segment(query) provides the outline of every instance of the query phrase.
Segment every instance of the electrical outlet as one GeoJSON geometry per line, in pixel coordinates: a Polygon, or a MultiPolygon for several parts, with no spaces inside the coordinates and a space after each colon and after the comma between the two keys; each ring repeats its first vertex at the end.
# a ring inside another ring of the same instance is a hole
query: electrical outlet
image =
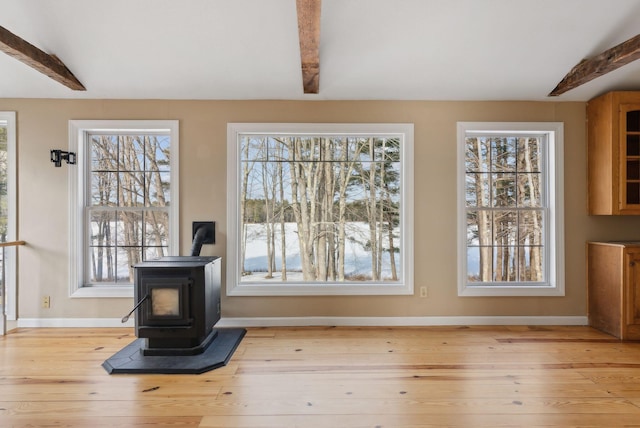
{"type": "Polygon", "coordinates": [[[44,296],[42,299],[42,308],[50,308],[50,296],[44,296]]]}
{"type": "Polygon", "coordinates": [[[423,286],[421,287],[420,288],[420,297],[424,298],[428,296],[427,286],[423,286]]]}

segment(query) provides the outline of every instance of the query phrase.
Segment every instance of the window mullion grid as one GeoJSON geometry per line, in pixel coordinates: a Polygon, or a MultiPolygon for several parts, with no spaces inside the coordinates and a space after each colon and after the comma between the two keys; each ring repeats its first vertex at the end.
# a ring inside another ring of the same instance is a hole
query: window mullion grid
{"type": "MultiPolygon", "coordinates": [[[[330,136],[320,134],[316,135],[310,135],[298,134],[288,136],[292,143],[289,154],[289,159],[280,161],[288,163],[292,166],[294,172],[297,165],[310,163],[314,164],[339,163],[346,161],[334,159],[325,152],[329,147],[332,141],[330,136]]],[[[243,165],[252,162],[258,162],[258,160],[245,159],[241,157],[239,163],[241,172],[243,169],[243,165]]],[[[242,229],[245,219],[240,219],[240,226],[238,230],[239,237],[242,238],[242,229]]],[[[271,153],[267,152],[267,159],[264,163],[275,163],[271,158],[271,153]]],[[[349,145],[344,146],[350,160],[351,156],[349,150],[349,145]]],[[[376,208],[380,208],[379,205],[384,201],[376,201],[376,208]]],[[[242,274],[243,266],[239,266],[238,269],[240,275],[242,274]]],[[[267,150],[271,150],[274,148],[268,145],[267,150]]],[[[372,159],[370,163],[374,165],[376,162],[372,159]]],[[[380,233],[377,233],[375,237],[380,238],[380,233]]],[[[242,147],[242,142],[239,142],[238,146],[242,147]]],[[[382,215],[382,209],[380,209],[380,215],[382,215]]],[[[281,134],[279,138],[284,138],[281,134]]],[[[401,257],[401,255],[395,257],[401,257]]]]}
{"type": "MultiPolygon", "coordinates": [[[[119,247],[117,240],[118,232],[117,228],[118,228],[117,216],[119,211],[119,207],[107,206],[89,206],[86,210],[85,224],[86,236],[85,241],[87,250],[85,254],[86,264],[87,268],[85,274],[86,279],[84,280],[88,283],[99,283],[102,281],[91,281],[90,269],[87,267],[91,265],[91,255],[95,248],[100,247],[92,244],[92,215],[99,212],[107,213],[112,212],[116,214],[115,217],[116,220],[114,226],[117,229],[113,232],[114,240],[109,246],[103,246],[104,249],[109,247],[113,249],[114,262],[114,266],[117,266],[117,250],[119,247]]],[[[116,274],[113,281],[114,283],[118,282],[116,274]]]]}
{"type": "MultiPolygon", "coordinates": [[[[473,142],[467,143],[470,138],[516,138],[516,159],[509,171],[515,173],[515,200],[503,209],[512,211],[518,217],[512,221],[518,229],[510,232],[520,255],[513,254],[510,259],[515,262],[517,273],[516,283],[500,282],[475,282],[469,275],[469,268],[475,268],[475,265],[467,266],[462,258],[460,266],[467,269],[459,284],[459,292],[463,295],[467,294],[466,289],[470,290],[468,295],[483,295],[482,286],[489,288],[493,285],[505,289],[505,295],[513,295],[528,294],[523,290],[515,290],[530,285],[553,286],[560,283],[556,261],[558,257],[558,247],[562,248],[562,244],[555,246],[556,239],[562,240],[555,218],[557,205],[562,209],[562,199],[554,200],[557,183],[562,189],[562,176],[556,172],[562,163],[557,164],[554,155],[563,153],[555,146],[557,137],[562,142],[562,125],[558,123],[549,125],[540,123],[526,124],[516,123],[511,131],[511,123],[466,123],[460,122],[458,127],[462,145],[471,144],[466,150],[473,150],[473,142]],[[488,129],[493,126],[497,127],[498,131],[488,129]],[[470,291],[477,286],[477,290],[470,291]]],[[[461,202],[474,203],[473,188],[468,188],[462,196],[461,202]]],[[[468,258],[470,254],[475,254],[468,240],[465,253],[459,253],[469,261],[474,261],[468,258]]],[[[465,155],[461,159],[462,165],[471,152],[462,150],[458,153],[465,155]]],[[[498,185],[495,181],[501,178],[491,175],[491,186],[498,185]]],[[[493,243],[509,245],[512,243],[498,240],[493,243]]],[[[467,205],[465,212],[472,212],[474,207],[467,205]]],[[[492,211],[498,208],[492,201],[492,211]]],[[[564,291],[564,287],[559,285],[557,289],[564,291]]],[[[491,152],[494,157],[501,153],[491,152]]],[[[497,162],[497,168],[503,162],[497,162]]],[[[548,295],[555,295],[553,291],[548,295]]]]}
{"type": "MultiPolygon", "coordinates": [[[[170,221],[166,226],[163,222],[159,240],[154,241],[154,246],[168,248],[173,241],[166,234],[173,225],[170,214],[176,210],[171,207],[151,207],[147,186],[154,184],[146,174],[152,159],[158,154],[158,158],[173,166],[174,157],[170,155],[173,141],[164,139],[158,147],[159,152],[150,152],[152,158],[147,159],[151,146],[146,144],[151,136],[172,136],[178,121],[138,121],[141,127],[130,127],[132,121],[121,123],[117,121],[70,121],[77,137],[77,149],[81,166],[79,196],[77,206],[82,220],[78,226],[78,238],[76,248],[82,255],[79,270],[75,266],[71,268],[80,273],[79,288],[82,284],[93,285],[108,285],[129,283],[128,279],[123,276],[118,276],[117,267],[121,264],[126,267],[126,253],[117,253],[125,248],[135,247],[137,253],[144,246],[148,233],[144,226],[149,210],[163,212],[159,221],[170,221]],[[137,236],[130,242],[123,242],[122,216],[128,212],[134,214],[136,218],[129,221],[136,221],[137,236]],[[101,259],[105,256],[99,252],[91,253],[98,247],[109,248],[108,266],[113,266],[114,271],[107,274],[105,270],[94,271],[92,266],[93,258],[97,257],[101,259]],[[142,148],[134,147],[131,155],[136,157],[140,164],[134,163],[131,168],[123,160],[123,156],[128,154],[125,144],[130,138],[138,140],[144,139],[142,148]],[[144,188],[140,191],[123,189],[122,185],[126,183],[127,174],[136,174],[135,180],[144,188]],[[144,195],[134,195],[133,204],[140,205],[135,207],[123,207],[124,204],[130,204],[123,199],[123,191],[128,192],[144,193],[144,195]],[[108,199],[99,197],[103,189],[107,189],[108,199]],[[138,202],[142,196],[145,203],[138,202]],[[157,122],[161,125],[153,129],[157,122]],[[98,233],[106,237],[92,235],[98,233]],[[102,189],[97,186],[109,186],[102,189]],[[102,211],[110,214],[101,215],[102,211]]],[[[171,172],[174,179],[173,168],[167,170],[163,167],[161,172],[171,172]]],[[[178,200],[171,200],[176,205],[178,200]]],[[[164,190],[164,184],[159,185],[164,190]]]]}
{"type": "MultiPolygon", "coordinates": [[[[515,206],[497,207],[495,196],[495,180],[494,176],[498,173],[495,168],[494,159],[494,153],[489,142],[487,178],[488,186],[490,190],[489,197],[490,198],[488,207],[477,206],[473,207],[466,207],[465,212],[484,210],[494,213],[498,211],[513,211],[515,218],[515,239],[514,246],[516,261],[515,268],[516,282],[520,282],[521,274],[520,270],[521,266],[518,262],[518,252],[523,251],[524,247],[521,243],[521,213],[525,211],[530,211],[534,212],[539,211],[539,208],[521,206],[519,202],[519,194],[518,182],[519,174],[523,172],[519,167],[517,160],[519,148],[517,141],[518,138],[527,138],[526,136],[514,135],[516,139],[515,150],[514,182],[515,190],[515,206]]],[[[496,240],[495,220],[490,222],[492,242],[488,247],[493,248],[492,252],[495,256],[496,240]]],[[[546,213],[546,205],[543,198],[543,222],[545,221],[546,213]]],[[[467,170],[466,173],[483,174],[480,167],[477,171],[467,170]]],[[[492,269],[492,278],[495,277],[495,261],[491,263],[492,269]]],[[[487,247],[487,245],[479,241],[479,248],[487,247]]],[[[490,141],[496,137],[485,137],[490,141]]],[[[540,246],[544,249],[544,241],[540,246]]],[[[484,138],[479,136],[476,138],[484,138]]],[[[538,171],[537,174],[542,174],[538,171]]]]}

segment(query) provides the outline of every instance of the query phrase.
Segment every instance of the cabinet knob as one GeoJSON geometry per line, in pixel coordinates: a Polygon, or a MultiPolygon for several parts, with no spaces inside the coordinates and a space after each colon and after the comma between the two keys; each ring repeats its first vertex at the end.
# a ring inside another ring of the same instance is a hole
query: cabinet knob
{"type": "Polygon", "coordinates": [[[635,261],[632,261],[628,264],[632,267],[634,267],[636,263],[635,261]]]}

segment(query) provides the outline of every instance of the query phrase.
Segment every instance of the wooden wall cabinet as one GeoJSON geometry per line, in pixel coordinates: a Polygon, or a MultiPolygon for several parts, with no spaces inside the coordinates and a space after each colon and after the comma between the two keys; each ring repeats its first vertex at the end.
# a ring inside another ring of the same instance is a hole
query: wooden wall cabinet
{"type": "Polygon", "coordinates": [[[588,163],[588,210],[590,215],[640,215],[640,92],[610,92],[589,101],[587,107],[588,163]]]}
{"type": "Polygon", "coordinates": [[[640,242],[587,242],[588,317],[590,326],[624,340],[640,340],[640,242]]]}

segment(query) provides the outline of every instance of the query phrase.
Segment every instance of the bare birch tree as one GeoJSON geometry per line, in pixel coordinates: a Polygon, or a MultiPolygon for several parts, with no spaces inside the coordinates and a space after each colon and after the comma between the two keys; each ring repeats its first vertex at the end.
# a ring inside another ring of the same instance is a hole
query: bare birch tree
{"type": "Polygon", "coordinates": [[[476,279],[471,271],[469,280],[488,282],[539,281],[543,280],[542,263],[543,242],[542,237],[542,220],[543,216],[541,190],[540,141],[538,137],[509,137],[467,138],[466,146],[468,238],[468,249],[479,251],[479,275],[476,279]]]}
{"type": "Polygon", "coordinates": [[[286,213],[287,207],[285,195],[285,175],[283,166],[285,158],[284,154],[286,150],[286,145],[283,141],[276,140],[277,144],[277,169],[276,173],[278,178],[278,184],[280,208],[279,216],[280,218],[280,226],[281,270],[281,281],[287,281],[287,253],[286,248],[287,243],[286,234],[286,213]]]}
{"type": "Polygon", "coordinates": [[[535,208],[539,208],[525,211],[521,214],[519,233],[519,238],[521,245],[526,245],[529,249],[529,259],[523,250],[519,258],[519,264],[521,272],[521,279],[528,281],[543,281],[542,262],[542,214],[540,210],[542,197],[541,192],[539,156],[539,138],[520,138],[518,142],[518,169],[524,172],[518,176],[519,205],[535,208]]]}
{"type": "MultiPolygon", "coordinates": [[[[315,282],[344,281],[348,279],[345,271],[348,207],[363,207],[362,212],[370,211],[368,215],[360,216],[371,228],[369,236],[362,244],[371,255],[373,275],[368,278],[381,279],[381,273],[390,259],[393,264],[391,279],[397,280],[394,235],[399,216],[394,198],[398,188],[399,176],[393,172],[400,160],[386,161],[385,151],[398,152],[384,141],[358,137],[294,136],[270,136],[262,143],[269,151],[268,160],[261,155],[258,148],[243,149],[243,163],[263,163],[255,174],[255,169],[243,168],[241,199],[243,229],[250,222],[258,221],[262,236],[267,243],[265,252],[267,277],[271,276],[270,267],[275,259],[277,243],[280,247],[282,281],[287,281],[286,221],[294,220],[299,249],[300,265],[303,281],[315,282]],[[248,207],[256,208],[258,201],[262,207],[259,221],[255,216],[247,216],[248,207]],[[258,182],[262,191],[253,194],[249,189],[258,182]],[[276,232],[279,226],[279,242],[276,232]]],[[[257,243],[257,235],[252,241],[257,243]]]]}
{"type": "Polygon", "coordinates": [[[241,157],[243,161],[241,164],[242,168],[242,180],[240,200],[241,237],[240,239],[241,245],[241,258],[240,262],[241,270],[241,274],[244,274],[244,270],[246,254],[247,232],[247,207],[248,191],[249,177],[254,166],[255,162],[251,161],[253,159],[250,155],[250,141],[243,141],[241,150],[242,152],[241,157]]]}
{"type": "Polygon", "coordinates": [[[169,205],[169,170],[170,148],[167,137],[161,141],[158,136],[152,135],[92,135],[90,139],[91,186],[90,234],[92,281],[129,282],[133,280],[133,265],[149,257],[163,256],[168,245],[168,214],[162,210],[169,205]]]}

